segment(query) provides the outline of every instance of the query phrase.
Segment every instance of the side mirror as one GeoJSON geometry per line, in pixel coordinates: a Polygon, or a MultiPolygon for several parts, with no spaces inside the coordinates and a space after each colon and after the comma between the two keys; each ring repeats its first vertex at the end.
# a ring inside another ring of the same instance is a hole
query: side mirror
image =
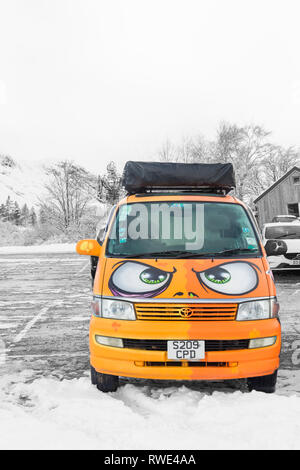
{"type": "Polygon", "coordinates": [[[283,255],[287,253],[287,244],[282,240],[268,240],[266,244],[265,245],[265,249],[268,257],[269,256],[278,256],[283,255]]]}
{"type": "Polygon", "coordinates": [[[85,240],[81,240],[77,243],[76,248],[76,252],[81,255],[83,255],[94,256],[99,257],[101,250],[101,246],[96,239],[87,239],[85,240]]]}

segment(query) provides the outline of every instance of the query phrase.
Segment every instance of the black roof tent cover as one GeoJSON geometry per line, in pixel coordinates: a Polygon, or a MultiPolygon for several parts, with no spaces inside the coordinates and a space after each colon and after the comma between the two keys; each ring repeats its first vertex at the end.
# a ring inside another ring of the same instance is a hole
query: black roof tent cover
{"type": "Polygon", "coordinates": [[[222,190],[226,193],[235,187],[235,179],[233,167],[231,163],[217,163],[213,164],[191,163],[153,162],[146,162],[128,161],[124,168],[122,183],[126,190],[129,194],[142,193],[151,190],[172,190],[177,189],[184,190],[203,191],[207,188],[217,190],[222,190]]]}

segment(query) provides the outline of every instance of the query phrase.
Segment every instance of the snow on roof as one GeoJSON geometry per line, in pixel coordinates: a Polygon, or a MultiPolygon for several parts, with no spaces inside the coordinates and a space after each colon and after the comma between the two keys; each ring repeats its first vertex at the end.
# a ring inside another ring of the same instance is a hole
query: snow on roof
{"type": "Polygon", "coordinates": [[[266,223],[262,226],[265,227],[279,227],[284,226],[284,227],[288,226],[292,227],[296,225],[300,224],[300,221],[294,221],[292,222],[276,222],[266,223]]]}
{"type": "Polygon", "coordinates": [[[274,217],[286,217],[293,218],[297,219],[297,217],[293,215],[289,214],[280,214],[282,215],[277,215],[274,217]]]}

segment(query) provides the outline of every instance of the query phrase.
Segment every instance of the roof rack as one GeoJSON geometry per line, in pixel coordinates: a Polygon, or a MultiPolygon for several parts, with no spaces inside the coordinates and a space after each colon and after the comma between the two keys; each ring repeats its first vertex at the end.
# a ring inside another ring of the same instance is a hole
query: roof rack
{"type": "Polygon", "coordinates": [[[222,163],[208,164],[190,163],[150,162],[140,162],[130,161],[125,164],[123,175],[123,185],[128,194],[143,194],[172,193],[176,192],[197,194],[201,193],[216,194],[228,194],[231,190],[235,188],[235,180],[233,168],[231,163],[222,163]]]}
{"type": "Polygon", "coordinates": [[[134,192],[128,192],[128,196],[134,194],[138,197],[150,196],[167,195],[165,194],[172,195],[196,195],[198,194],[210,196],[226,196],[230,191],[235,189],[230,187],[228,188],[201,187],[171,187],[173,188],[167,187],[146,187],[148,188],[141,189],[138,193],[134,192]]]}

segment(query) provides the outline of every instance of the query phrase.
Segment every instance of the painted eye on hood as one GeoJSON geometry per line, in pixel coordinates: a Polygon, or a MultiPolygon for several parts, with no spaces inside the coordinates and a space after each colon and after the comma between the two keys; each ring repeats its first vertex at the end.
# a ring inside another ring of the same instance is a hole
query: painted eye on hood
{"type": "Polygon", "coordinates": [[[121,264],[113,273],[109,281],[109,287],[112,293],[117,296],[126,296],[133,297],[135,296],[150,297],[157,295],[164,291],[170,284],[173,274],[148,265],[137,262],[129,261],[121,264]]]}
{"type": "Polygon", "coordinates": [[[253,263],[238,261],[222,264],[201,272],[196,272],[197,277],[203,287],[208,287],[210,290],[227,295],[243,295],[255,289],[258,284],[258,279],[257,268],[253,263]]]}
{"type": "Polygon", "coordinates": [[[218,267],[219,268],[214,268],[204,272],[204,275],[207,280],[216,284],[224,284],[230,281],[231,277],[230,272],[224,268],[218,267]]]}

